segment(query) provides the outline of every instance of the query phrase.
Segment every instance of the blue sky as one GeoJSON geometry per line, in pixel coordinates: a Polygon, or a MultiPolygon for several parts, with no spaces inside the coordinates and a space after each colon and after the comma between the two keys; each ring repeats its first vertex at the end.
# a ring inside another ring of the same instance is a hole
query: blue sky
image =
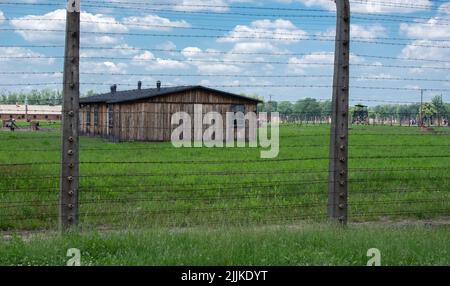
{"type": "MultiPolygon", "coordinates": [[[[331,95],[335,13],[333,0],[289,0],[267,1],[235,0],[174,0],[168,1],[116,0],[116,4],[99,0],[81,0],[82,17],[81,84],[82,91],[107,92],[110,84],[119,84],[118,90],[134,89],[138,80],[143,81],[144,87],[153,87],[158,79],[165,85],[187,85],[200,84],[238,93],[251,93],[281,101],[293,101],[307,97],[329,99],[331,95]]],[[[420,100],[420,89],[436,89],[425,91],[425,100],[442,93],[445,101],[449,102],[450,75],[450,1],[406,0],[382,1],[353,0],[351,75],[351,104],[364,103],[371,105],[390,102],[416,102],[420,100]]],[[[0,62],[0,88],[11,91],[44,88],[61,89],[62,74],[44,72],[62,72],[64,35],[65,1],[45,0],[0,1],[0,62]],[[27,5],[8,4],[4,2],[22,3],[27,5]],[[41,85],[13,85],[17,83],[41,85]],[[20,74],[5,74],[13,71],[20,74]],[[47,86],[43,83],[55,83],[47,86]]]]}

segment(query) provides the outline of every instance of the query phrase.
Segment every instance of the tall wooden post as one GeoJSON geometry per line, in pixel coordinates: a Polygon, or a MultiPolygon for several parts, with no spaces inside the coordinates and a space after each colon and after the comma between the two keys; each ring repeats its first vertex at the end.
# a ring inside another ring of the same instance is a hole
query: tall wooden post
{"type": "Polygon", "coordinates": [[[328,215],[331,220],[336,221],[344,225],[347,223],[348,191],[348,135],[349,113],[349,75],[350,31],[350,7],[349,0],[336,0],[337,14],[336,37],[335,59],[333,89],[332,104],[332,117],[329,158],[329,186],[328,215]]]}
{"type": "Polygon", "coordinates": [[[27,122],[29,121],[28,116],[28,96],[26,96],[25,99],[25,121],[27,122]]]}
{"type": "Polygon", "coordinates": [[[65,58],[64,63],[63,90],[62,134],[61,141],[61,161],[60,194],[59,217],[59,224],[62,231],[72,228],[77,225],[78,217],[78,205],[79,169],[78,165],[79,157],[79,136],[78,138],[79,126],[79,58],[80,36],[80,0],[68,0],[66,24],[65,58]]]}
{"type": "Polygon", "coordinates": [[[425,90],[421,89],[421,96],[420,111],[420,122],[419,120],[420,126],[418,127],[422,127],[424,126],[423,119],[423,99],[424,91],[425,90]]]}

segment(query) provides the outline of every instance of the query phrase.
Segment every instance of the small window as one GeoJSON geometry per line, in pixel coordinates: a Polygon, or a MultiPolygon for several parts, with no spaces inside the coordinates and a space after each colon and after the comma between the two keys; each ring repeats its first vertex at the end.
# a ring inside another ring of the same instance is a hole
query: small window
{"type": "Polygon", "coordinates": [[[48,115],[45,115],[45,119],[48,119],[48,115]]]}
{"type": "Polygon", "coordinates": [[[38,117],[35,115],[33,115],[33,119],[36,119],[38,117]]]}
{"type": "Polygon", "coordinates": [[[108,126],[109,128],[113,128],[113,107],[112,105],[108,105],[108,126]]]}
{"type": "Polygon", "coordinates": [[[240,112],[245,113],[245,106],[243,105],[231,105],[231,109],[230,111],[235,113],[240,112]]]}
{"type": "Polygon", "coordinates": [[[86,115],[86,126],[89,127],[90,127],[91,123],[91,114],[90,109],[88,109],[86,115]]]}
{"type": "Polygon", "coordinates": [[[245,125],[245,118],[244,120],[245,112],[245,106],[243,105],[231,105],[230,110],[230,112],[234,112],[237,118],[238,119],[234,120],[234,126],[237,127],[244,127],[245,125]],[[235,113],[241,113],[238,118],[238,115],[235,113]]]}
{"type": "Polygon", "coordinates": [[[94,126],[97,126],[98,124],[98,113],[99,109],[98,106],[95,106],[94,111],[94,126]]]}

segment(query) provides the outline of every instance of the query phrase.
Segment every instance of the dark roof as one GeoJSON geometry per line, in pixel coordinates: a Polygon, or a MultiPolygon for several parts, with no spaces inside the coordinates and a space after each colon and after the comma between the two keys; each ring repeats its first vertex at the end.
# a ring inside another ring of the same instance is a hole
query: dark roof
{"type": "Polygon", "coordinates": [[[114,93],[109,93],[101,94],[83,98],[80,98],[80,104],[99,103],[108,103],[108,104],[129,102],[134,101],[142,100],[175,93],[194,90],[199,89],[220,94],[225,96],[229,96],[233,97],[247,100],[252,101],[258,103],[262,102],[261,100],[217,90],[201,86],[181,86],[177,87],[169,87],[165,88],[163,87],[158,90],[157,88],[145,89],[140,89],[124,91],[118,91],[114,93]]]}

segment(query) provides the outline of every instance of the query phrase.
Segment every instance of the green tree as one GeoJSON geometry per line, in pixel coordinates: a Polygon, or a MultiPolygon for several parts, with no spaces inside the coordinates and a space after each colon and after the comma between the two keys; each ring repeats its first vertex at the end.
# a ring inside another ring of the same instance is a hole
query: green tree
{"type": "Polygon", "coordinates": [[[293,113],[294,111],[294,106],[291,102],[287,101],[283,101],[279,103],[278,102],[278,106],[277,111],[282,114],[289,115],[293,113]]]}
{"type": "Polygon", "coordinates": [[[411,112],[409,105],[398,105],[397,108],[397,114],[396,118],[401,121],[408,121],[413,118],[415,118],[415,112],[411,112]]]}
{"type": "Polygon", "coordinates": [[[326,101],[320,102],[319,104],[321,112],[321,116],[331,116],[332,102],[328,100],[326,101]]]}
{"type": "Polygon", "coordinates": [[[294,108],[295,113],[298,113],[307,117],[307,118],[311,118],[315,116],[320,116],[321,114],[321,109],[320,105],[315,98],[305,98],[305,99],[299,100],[295,103],[294,108]]]}
{"type": "Polygon", "coordinates": [[[436,113],[440,115],[441,116],[446,116],[447,114],[447,110],[446,106],[443,101],[442,98],[442,96],[436,96],[432,98],[432,103],[436,108],[436,113]]]}
{"type": "Polygon", "coordinates": [[[10,92],[2,91],[0,98],[0,102],[6,104],[16,104],[14,103],[24,104],[28,99],[28,103],[34,105],[48,105],[46,104],[54,105],[61,104],[62,94],[59,90],[45,89],[41,90],[34,90],[27,92],[10,92]]]}
{"type": "Polygon", "coordinates": [[[437,110],[434,104],[432,103],[424,103],[422,109],[421,107],[422,121],[424,122],[426,121],[428,125],[429,127],[430,125],[433,117],[437,112],[437,110]]]}
{"type": "Polygon", "coordinates": [[[276,112],[278,109],[278,102],[274,101],[268,101],[265,106],[265,111],[268,112],[276,112]]]}

